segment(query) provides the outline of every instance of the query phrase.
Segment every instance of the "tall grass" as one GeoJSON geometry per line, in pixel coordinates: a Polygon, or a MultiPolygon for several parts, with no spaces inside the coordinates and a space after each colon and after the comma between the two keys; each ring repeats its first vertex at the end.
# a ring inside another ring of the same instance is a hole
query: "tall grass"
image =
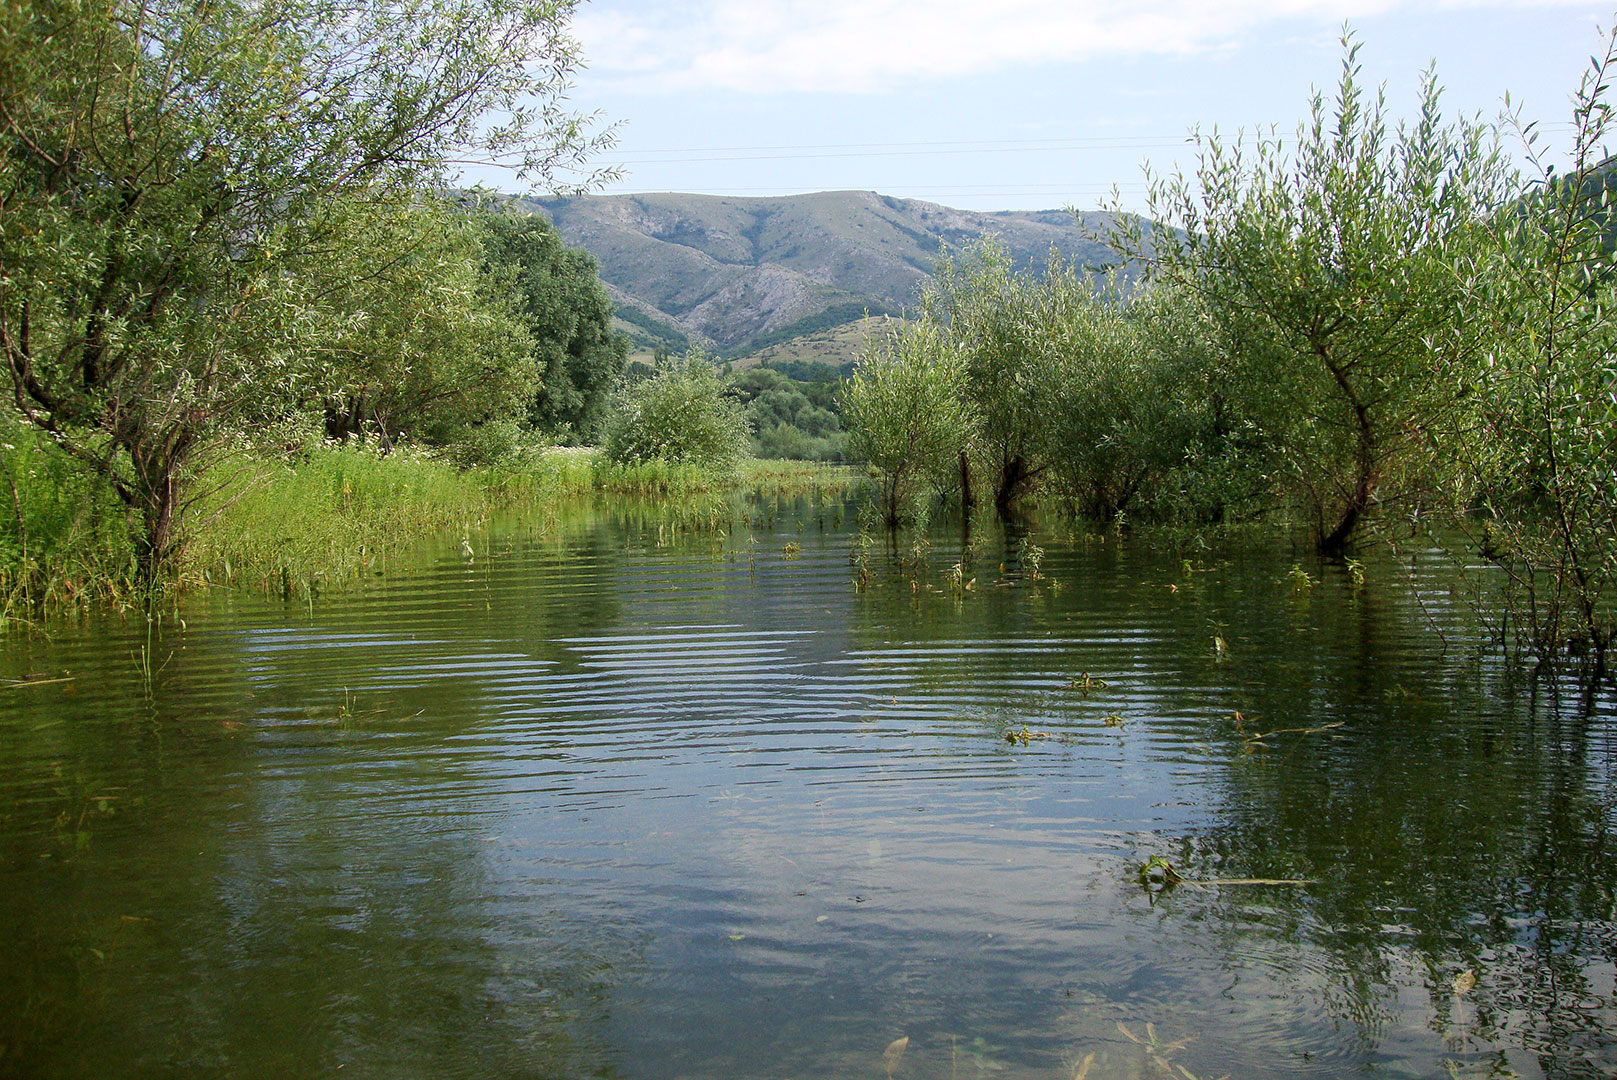
{"type": "Polygon", "coordinates": [[[139,593],[133,531],[121,503],[103,483],[34,430],[0,420],[0,627],[27,620],[40,610],[92,603],[127,603],[139,593]]]}
{"type": "MultiPolygon", "coordinates": [[[[846,490],[849,471],[815,463],[752,460],[722,472],[658,461],[627,465],[610,463],[592,449],[554,448],[514,457],[505,463],[464,469],[417,448],[383,455],[365,447],[321,446],[291,461],[235,460],[220,465],[199,487],[212,492],[192,509],[185,546],[172,583],[183,587],[225,585],[303,595],[339,588],[385,567],[393,556],[430,534],[476,532],[493,518],[529,520],[536,529],[554,526],[568,507],[667,515],[715,528],[760,500],[846,490]]],[[[128,604],[142,596],[134,553],[135,532],[120,501],[83,467],[28,431],[8,427],[0,441],[0,619],[13,625],[40,612],[109,602],[128,604]]]]}
{"type": "Polygon", "coordinates": [[[364,447],[328,447],[315,450],[294,464],[233,463],[239,478],[219,478],[224,485],[208,505],[203,505],[178,570],[182,583],[233,584],[305,593],[351,580],[385,563],[388,557],[422,536],[444,530],[474,530],[500,509],[534,509],[555,496],[564,476],[559,471],[523,466],[498,466],[463,470],[418,450],[402,450],[383,457],[364,447]]]}

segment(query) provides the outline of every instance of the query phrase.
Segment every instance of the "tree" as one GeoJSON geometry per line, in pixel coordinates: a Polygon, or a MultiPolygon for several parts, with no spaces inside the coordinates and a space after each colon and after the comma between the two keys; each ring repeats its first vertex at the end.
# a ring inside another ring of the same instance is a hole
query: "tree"
{"type": "MultiPolygon", "coordinates": [[[[1259,137],[1250,159],[1240,142],[1197,136],[1199,156],[1194,182],[1180,174],[1150,183],[1150,216],[1165,224],[1149,235],[1156,252],[1151,272],[1196,292],[1208,311],[1218,350],[1230,358],[1245,418],[1262,430],[1270,451],[1267,470],[1300,496],[1321,552],[1340,552],[1375,505],[1409,492],[1451,404],[1451,374],[1474,362],[1481,343],[1462,318],[1463,288],[1454,268],[1481,240],[1490,211],[1502,203],[1511,176],[1485,124],[1442,122],[1436,79],[1423,77],[1419,121],[1389,133],[1381,92],[1368,102],[1358,83],[1357,44],[1345,36],[1342,72],[1332,111],[1318,93],[1292,152],[1276,137],[1259,137]]],[[[1138,232],[1119,245],[1126,255],[1143,259],[1152,254],[1138,232]]]]}
{"type": "Polygon", "coordinates": [[[595,260],[581,249],[567,247],[550,223],[540,215],[506,212],[495,206],[480,215],[487,259],[510,276],[520,316],[531,338],[541,381],[527,403],[528,420],[538,429],[587,441],[599,433],[608,409],[612,389],[623,372],[628,350],[628,338],[612,330],[613,305],[598,276],[595,260]]]}
{"type": "Polygon", "coordinates": [[[751,432],[742,404],[726,394],[725,384],[711,360],[698,348],[660,366],[654,375],[625,388],[608,423],[604,449],[609,460],[627,465],[657,460],[691,464],[719,472],[732,469],[750,446],[751,432]]]}
{"type": "Polygon", "coordinates": [[[141,521],[141,566],[154,577],[180,544],[179,520],[196,477],[225,433],[252,432],[307,400],[319,357],[307,336],[309,303],[334,286],[335,255],[352,237],[332,203],[404,206],[424,187],[444,184],[451,164],[473,157],[507,159],[530,182],[557,183],[601,144],[563,103],[578,53],[565,31],[573,0],[219,0],[202,5],[176,0],[41,0],[0,10],[0,341],[21,415],[106,479],[141,521]]]}
{"type": "MultiPolygon", "coordinates": [[[[1015,273],[1007,249],[988,236],[955,257],[943,258],[922,301],[929,318],[947,326],[947,333],[963,367],[963,393],[973,418],[972,452],[986,463],[997,509],[1004,513],[1033,487],[1049,466],[1050,411],[1060,388],[1041,346],[1038,312],[1040,287],[1031,273],[1015,273]]],[[[962,498],[970,500],[970,485],[966,457],[960,459],[962,498]]]]}
{"type": "Polygon", "coordinates": [[[849,431],[848,456],[870,466],[878,474],[880,514],[890,529],[902,523],[908,505],[928,479],[941,483],[971,440],[973,419],[966,405],[964,360],[947,332],[928,316],[915,321],[897,324],[890,334],[869,343],[842,392],[842,413],[849,431]]]}
{"type": "Polygon", "coordinates": [[[454,206],[422,197],[401,207],[354,203],[332,210],[346,220],[350,242],[327,257],[328,287],[300,310],[308,339],[319,344],[313,368],[328,438],[375,435],[384,447],[400,433],[428,442],[445,442],[463,429],[492,421],[522,419],[541,379],[531,337],[519,312],[512,272],[486,266],[479,224],[454,206]]]}
{"type": "Polygon", "coordinates": [[[1048,451],[1057,487],[1082,514],[1109,522],[1130,510],[1140,496],[1160,496],[1160,485],[1184,459],[1192,433],[1204,422],[1205,405],[1187,390],[1194,383],[1193,366],[1202,354],[1170,331],[1185,299],[1167,287],[1139,290],[1126,302],[1115,276],[1097,283],[1068,266],[1052,266],[1042,283],[1039,316],[1045,364],[1051,366],[1063,389],[1051,406],[1052,435],[1048,451]]]}
{"type": "Polygon", "coordinates": [[[1617,40],[1609,35],[1602,55],[1595,57],[1574,98],[1572,167],[1558,176],[1531,129],[1522,132],[1529,157],[1540,173],[1528,192],[1496,214],[1497,244],[1468,265],[1466,319],[1480,328],[1489,344],[1481,365],[1457,378],[1453,392],[1471,405],[1446,447],[1472,482],[1465,508],[1482,511],[1481,552],[1503,570],[1513,595],[1510,611],[1528,648],[1544,661],[1569,651],[1587,656],[1596,675],[1604,671],[1617,630],[1613,599],[1617,570],[1617,331],[1610,314],[1617,305],[1617,262],[1612,245],[1613,163],[1600,149],[1611,131],[1614,115],[1606,102],[1607,80],[1617,60],[1617,40]]]}

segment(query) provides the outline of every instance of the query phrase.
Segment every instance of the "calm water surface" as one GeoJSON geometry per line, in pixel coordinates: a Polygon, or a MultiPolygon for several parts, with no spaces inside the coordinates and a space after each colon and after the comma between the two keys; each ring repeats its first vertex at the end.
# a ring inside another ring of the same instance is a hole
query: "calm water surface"
{"type": "Polygon", "coordinates": [[[1615,718],[1609,702],[1536,694],[1474,658],[1475,633],[1436,562],[1371,561],[1365,585],[1303,558],[1314,587],[1298,587],[1290,550],[1178,552],[1042,528],[1040,581],[1002,533],[983,534],[959,597],[947,585],[961,538],[940,535],[918,574],[875,547],[869,589],[852,586],[851,535],[828,510],[802,505],[718,532],[601,511],[538,535],[512,530],[440,541],[351,591],[306,602],[220,591],[191,596],[158,625],[109,618],[4,643],[0,677],[39,682],[0,690],[0,1076],[878,1078],[924,1078],[1605,1077],[1617,1074],[1615,718]],[[1152,855],[1191,880],[1163,892],[1137,879],[1152,855]],[[1192,884],[1254,877],[1296,884],[1192,884]]]}

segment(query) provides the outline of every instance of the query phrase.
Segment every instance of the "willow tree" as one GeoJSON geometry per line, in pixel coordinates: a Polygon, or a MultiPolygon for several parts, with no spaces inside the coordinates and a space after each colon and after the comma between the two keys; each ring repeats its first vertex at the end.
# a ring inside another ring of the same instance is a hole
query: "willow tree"
{"type": "Polygon", "coordinates": [[[68,452],[98,471],[140,519],[142,568],[153,576],[177,549],[180,515],[209,452],[228,434],[254,431],[307,400],[316,325],[303,313],[349,265],[331,257],[352,241],[348,223],[326,211],[337,200],[404,203],[422,188],[444,183],[454,162],[505,160],[528,182],[554,186],[572,177],[601,140],[564,101],[579,53],[566,31],[574,0],[210,0],[40,0],[0,8],[0,338],[18,411],[68,452]]]}
{"type": "MultiPolygon", "coordinates": [[[[961,364],[963,402],[972,418],[971,454],[984,464],[997,509],[1004,514],[1035,486],[1050,466],[1051,414],[1062,390],[1058,371],[1049,361],[1046,312],[1049,296],[1032,270],[1017,272],[1004,245],[989,235],[968,246],[960,255],[941,258],[933,280],[922,297],[927,318],[944,328],[948,347],[961,364]]],[[[965,453],[960,459],[962,497],[969,502],[972,494],[965,453]]],[[[1052,259],[1050,273],[1059,269],[1052,259]]]]}
{"type": "Polygon", "coordinates": [[[1316,93],[1293,148],[1271,135],[1251,143],[1197,135],[1198,163],[1193,177],[1153,178],[1148,201],[1150,216],[1168,227],[1121,239],[1125,254],[1151,261],[1153,273],[1195,291],[1203,302],[1248,420],[1262,430],[1269,452],[1268,475],[1299,496],[1321,552],[1340,552],[1375,505],[1407,493],[1420,478],[1435,428],[1447,422],[1456,371],[1475,363],[1483,342],[1463,318],[1465,285],[1455,270],[1481,242],[1490,216],[1507,198],[1512,178],[1488,124],[1442,119],[1439,87],[1429,71],[1422,79],[1418,119],[1393,130],[1387,119],[1383,91],[1368,97],[1359,83],[1358,44],[1345,37],[1342,72],[1332,104],[1316,93]]]}
{"type": "Polygon", "coordinates": [[[308,298],[298,307],[304,338],[318,345],[307,349],[315,387],[328,439],[375,436],[383,447],[401,433],[423,442],[443,442],[490,421],[522,420],[542,378],[533,338],[519,308],[513,273],[488,265],[481,221],[455,204],[421,197],[404,206],[353,204],[333,206],[329,211],[346,222],[353,242],[328,254],[325,268],[333,280],[321,282],[322,295],[308,298]]]}
{"type": "Polygon", "coordinates": [[[1558,173],[1532,130],[1523,131],[1526,153],[1538,174],[1523,197],[1498,214],[1498,244],[1468,267],[1468,319],[1483,328],[1489,342],[1485,360],[1455,391],[1472,402],[1468,426],[1458,426],[1448,448],[1474,483],[1467,493],[1468,525],[1481,524],[1481,552],[1502,569],[1512,592],[1509,615],[1526,647],[1544,661],[1569,652],[1586,657],[1597,674],[1606,671],[1617,633],[1617,326],[1610,314],[1617,306],[1617,250],[1613,224],[1617,201],[1617,163],[1605,155],[1615,120],[1608,98],[1609,77],[1617,67],[1617,35],[1608,35],[1603,52],[1594,58],[1573,100],[1573,142],[1567,168],[1558,173]]]}
{"type": "Polygon", "coordinates": [[[870,467],[877,476],[879,513],[889,529],[900,526],[909,507],[931,482],[944,489],[947,477],[973,439],[973,416],[966,402],[966,371],[963,356],[954,339],[931,316],[924,314],[915,321],[897,324],[888,334],[872,339],[866,346],[841,395],[842,414],[849,431],[848,456],[870,467]]]}

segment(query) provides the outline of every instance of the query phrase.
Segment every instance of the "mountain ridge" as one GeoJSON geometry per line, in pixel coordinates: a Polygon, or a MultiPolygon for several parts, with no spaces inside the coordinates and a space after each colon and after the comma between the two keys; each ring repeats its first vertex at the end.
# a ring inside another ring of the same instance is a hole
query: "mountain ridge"
{"type": "Polygon", "coordinates": [[[856,320],[865,314],[895,314],[914,305],[943,251],[956,250],[988,231],[998,234],[1017,266],[1042,265],[1052,247],[1063,257],[1088,265],[1114,265],[1117,258],[1095,236],[1111,216],[1052,210],[977,212],[866,191],[830,191],[791,196],[751,197],[658,193],[517,200],[522,207],[545,214],[566,241],[592,253],[626,330],[639,345],[678,348],[695,341],[723,355],[738,355],[771,343],[856,320]]]}

